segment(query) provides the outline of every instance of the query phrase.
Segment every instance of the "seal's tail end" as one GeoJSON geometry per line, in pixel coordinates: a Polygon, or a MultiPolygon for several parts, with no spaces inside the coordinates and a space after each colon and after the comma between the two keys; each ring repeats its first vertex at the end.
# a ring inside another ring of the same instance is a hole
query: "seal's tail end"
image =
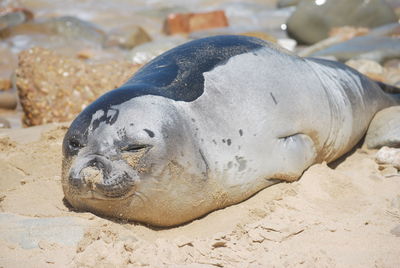
{"type": "Polygon", "coordinates": [[[384,83],[383,82],[375,81],[384,92],[392,95],[397,101],[400,106],[400,88],[395,86],[384,83]]]}
{"type": "Polygon", "coordinates": [[[382,82],[376,81],[375,81],[380,87],[384,92],[392,94],[400,94],[400,88],[395,86],[386,84],[382,82]]]}

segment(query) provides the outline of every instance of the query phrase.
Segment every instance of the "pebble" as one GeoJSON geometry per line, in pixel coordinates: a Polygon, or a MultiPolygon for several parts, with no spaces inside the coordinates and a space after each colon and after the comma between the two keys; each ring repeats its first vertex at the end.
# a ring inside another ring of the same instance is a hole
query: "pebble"
{"type": "Polygon", "coordinates": [[[400,237],[400,225],[397,225],[397,226],[393,228],[390,232],[392,234],[398,237],[400,237]]]}
{"type": "Polygon", "coordinates": [[[16,92],[6,91],[0,91],[0,108],[3,109],[7,109],[12,110],[16,108],[17,104],[17,97],[15,93],[16,92]]]}
{"type": "Polygon", "coordinates": [[[107,45],[116,45],[124,49],[131,49],[134,47],[144,43],[149,42],[152,40],[148,33],[141,27],[136,25],[130,25],[128,24],[114,29],[109,32],[108,36],[107,45]]]}
{"type": "Polygon", "coordinates": [[[4,30],[23,23],[33,19],[34,15],[33,14],[30,10],[24,8],[16,7],[0,7],[0,31],[4,30]]]}
{"type": "MultiPolygon", "coordinates": [[[[10,122],[6,119],[1,117],[0,118],[0,129],[3,128],[10,128],[11,126],[10,122]]],[[[1,202],[1,197],[0,200],[1,202]]]]}
{"type": "Polygon", "coordinates": [[[376,154],[375,158],[377,163],[380,164],[391,165],[398,170],[400,170],[400,149],[396,148],[382,147],[376,154]]]}

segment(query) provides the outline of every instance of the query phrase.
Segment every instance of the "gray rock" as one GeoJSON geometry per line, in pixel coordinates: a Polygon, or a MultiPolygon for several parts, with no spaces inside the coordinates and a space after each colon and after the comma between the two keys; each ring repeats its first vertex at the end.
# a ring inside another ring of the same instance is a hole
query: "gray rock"
{"type": "Polygon", "coordinates": [[[23,23],[33,18],[33,15],[29,10],[21,8],[7,8],[5,12],[1,12],[1,9],[0,12],[0,31],[23,23]]]}
{"type": "Polygon", "coordinates": [[[328,33],[333,27],[350,26],[373,28],[382,25],[390,23],[397,22],[397,17],[389,5],[382,0],[302,0],[297,6],[296,10],[288,20],[287,25],[289,35],[299,42],[307,44],[313,44],[328,37],[328,33]]]}
{"type": "Polygon", "coordinates": [[[301,0],[278,0],[277,5],[278,8],[282,8],[286,7],[293,6],[297,5],[300,1],[301,0]]]}
{"type": "Polygon", "coordinates": [[[61,35],[69,39],[75,39],[88,40],[97,43],[102,44],[106,41],[106,36],[104,32],[95,25],[91,23],[72,16],[64,16],[51,19],[40,24],[44,27],[44,29],[52,33],[56,34],[61,35]]]}
{"type": "Polygon", "coordinates": [[[373,119],[370,125],[365,138],[365,142],[368,148],[379,148],[383,146],[400,147],[400,106],[394,106],[385,109],[377,113],[373,119]]]}
{"type": "Polygon", "coordinates": [[[84,234],[85,220],[78,218],[70,217],[38,218],[24,217],[19,215],[4,213],[0,213],[0,238],[8,242],[19,244],[22,248],[27,249],[37,248],[40,241],[44,241],[50,243],[54,243],[66,246],[76,246],[82,238],[84,234]]]}
{"type": "Polygon", "coordinates": [[[357,37],[341,43],[333,45],[329,47],[312,54],[311,56],[314,57],[333,56],[340,61],[346,61],[350,59],[365,59],[374,61],[382,63],[387,60],[400,57],[400,39],[397,37],[385,37],[373,36],[367,35],[369,36],[363,36],[357,37]]]}

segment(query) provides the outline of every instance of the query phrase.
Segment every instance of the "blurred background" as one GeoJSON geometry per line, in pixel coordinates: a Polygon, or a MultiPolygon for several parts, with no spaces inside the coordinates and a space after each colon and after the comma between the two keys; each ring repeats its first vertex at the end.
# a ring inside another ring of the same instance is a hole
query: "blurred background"
{"type": "Polygon", "coordinates": [[[400,0],[249,0],[245,1],[213,0],[111,0],[0,0],[0,128],[18,128],[56,122],[69,122],[83,109],[100,95],[119,86],[144,64],[165,51],[193,39],[220,34],[236,34],[253,36],[275,43],[300,56],[322,57],[343,62],[378,81],[400,86],[400,0]]]}

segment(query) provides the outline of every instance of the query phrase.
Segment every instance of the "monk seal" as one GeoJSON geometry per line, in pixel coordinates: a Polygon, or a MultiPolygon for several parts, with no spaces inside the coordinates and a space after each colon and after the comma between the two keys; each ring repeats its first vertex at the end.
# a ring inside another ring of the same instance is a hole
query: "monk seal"
{"type": "Polygon", "coordinates": [[[237,36],[217,36],[191,41],[164,53],[143,67],[121,87],[106,93],[86,108],[72,123],[63,140],[62,184],[66,200],[75,208],[105,216],[137,221],[159,226],[173,226],[195,219],[211,211],[242,201],[264,188],[280,181],[296,181],[310,165],[323,161],[333,161],[351,149],[363,136],[374,114],[381,109],[399,104],[393,96],[384,92],[379,85],[352,69],[336,62],[295,56],[272,44],[253,37],[237,36]]]}

